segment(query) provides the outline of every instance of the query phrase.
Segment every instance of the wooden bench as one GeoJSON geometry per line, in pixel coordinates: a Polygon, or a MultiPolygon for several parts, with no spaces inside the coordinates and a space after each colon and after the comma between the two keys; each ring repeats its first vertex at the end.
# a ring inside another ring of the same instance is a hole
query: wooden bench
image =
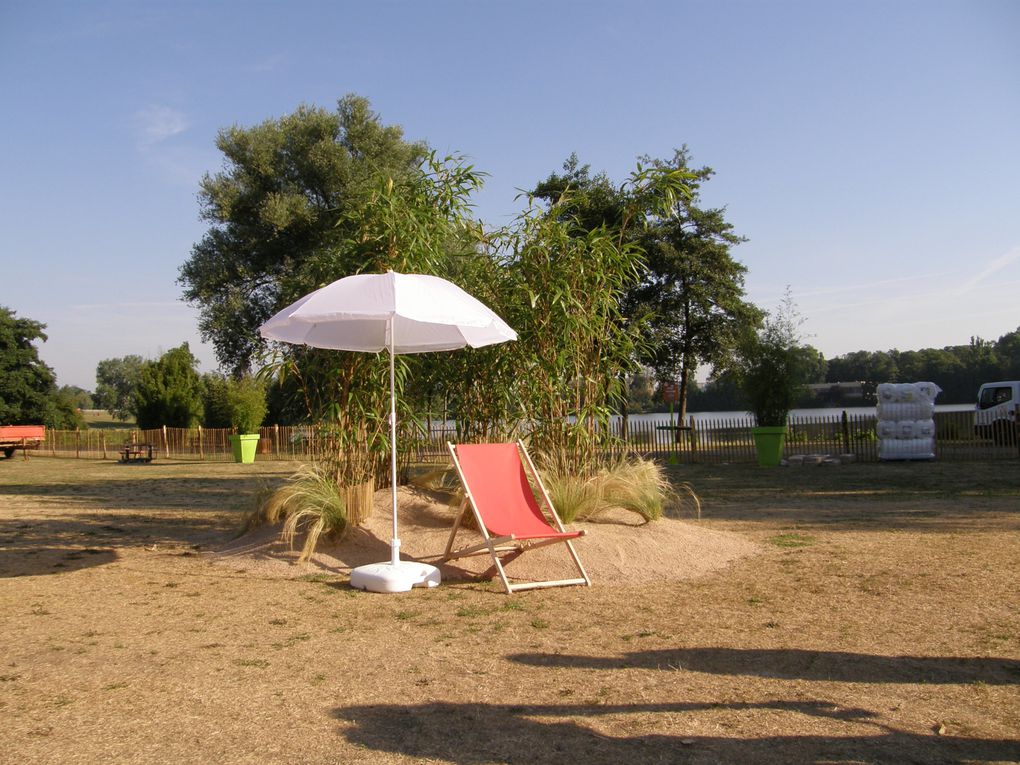
{"type": "Polygon", "coordinates": [[[130,444],[124,446],[120,451],[120,462],[124,463],[139,462],[150,463],[154,458],[154,447],[150,444],[130,444]]]}

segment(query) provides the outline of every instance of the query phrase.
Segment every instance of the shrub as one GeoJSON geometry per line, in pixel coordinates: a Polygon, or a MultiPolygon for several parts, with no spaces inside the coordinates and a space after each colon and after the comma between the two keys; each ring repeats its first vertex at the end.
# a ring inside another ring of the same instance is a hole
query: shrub
{"type": "Polygon", "coordinates": [[[255,378],[245,377],[230,382],[227,388],[227,402],[230,413],[231,426],[240,434],[253,434],[257,433],[266,415],[267,410],[265,386],[255,378]]]}
{"type": "Polygon", "coordinates": [[[804,388],[806,371],[798,328],[801,320],[788,290],[778,310],[766,317],[763,327],[757,332],[746,335],[739,347],[734,370],[741,385],[747,395],[758,426],[786,426],[789,411],[795,406],[804,388]]]}
{"type": "Polygon", "coordinates": [[[293,549],[294,538],[300,531],[306,534],[299,561],[307,560],[312,554],[320,538],[324,534],[335,539],[342,539],[349,529],[347,509],[347,490],[337,485],[320,467],[307,465],[301,467],[291,478],[290,482],[260,497],[259,506],[247,524],[248,529],[265,524],[275,524],[283,520],[282,539],[293,549]]]}
{"type": "Polygon", "coordinates": [[[598,476],[584,477],[551,470],[543,473],[543,484],[548,492],[549,497],[561,520],[565,523],[588,519],[601,510],[603,501],[602,488],[598,476]]]}
{"type": "Polygon", "coordinates": [[[676,501],[673,490],[660,465],[652,461],[638,458],[624,461],[602,473],[604,503],[609,507],[617,507],[636,513],[647,522],[661,518],[666,505],[676,501]]]}
{"type": "Polygon", "coordinates": [[[134,393],[134,410],[139,429],[157,428],[163,426],[191,428],[201,420],[203,408],[201,380],[196,370],[198,361],[190,351],[188,344],[184,344],[167,352],[157,360],[143,363],[134,393]]]}
{"type": "MultiPolygon", "coordinates": [[[[661,466],[653,461],[637,458],[622,460],[601,470],[593,476],[588,477],[565,474],[546,469],[542,474],[543,482],[560,517],[564,522],[583,521],[597,521],[600,516],[613,509],[622,509],[637,514],[646,522],[661,518],[668,507],[680,504],[679,495],[667,478],[661,466]]],[[[700,512],[700,504],[689,486],[684,485],[684,491],[692,497],[700,512]]]]}
{"type": "Polygon", "coordinates": [[[235,428],[238,434],[257,434],[267,412],[267,400],[266,387],[259,379],[252,377],[233,378],[217,373],[209,373],[202,377],[202,395],[204,411],[204,426],[210,428],[235,428]]]}

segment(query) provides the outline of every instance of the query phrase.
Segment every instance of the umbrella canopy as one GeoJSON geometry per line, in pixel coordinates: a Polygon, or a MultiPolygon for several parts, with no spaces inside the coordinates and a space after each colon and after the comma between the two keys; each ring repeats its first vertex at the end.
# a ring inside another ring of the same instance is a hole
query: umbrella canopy
{"type": "Polygon", "coordinates": [[[390,562],[359,567],[351,575],[352,586],[383,592],[407,591],[415,584],[439,584],[439,572],[434,567],[400,560],[397,521],[396,420],[394,369],[394,355],[453,350],[467,346],[480,347],[517,339],[517,335],[502,319],[479,301],[452,283],[435,276],[406,274],[390,271],[384,274],[361,274],[343,278],[305,296],[278,313],[260,327],[260,334],[267,339],[328,349],[368,352],[390,351],[390,385],[391,471],[393,528],[390,562]]]}
{"type": "Polygon", "coordinates": [[[458,349],[466,346],[479,347],[516,339],[517,335],[503,320],[478,300],[457,286],[439,277],[389,271],[384,274],[362,274],[343,278],[305,296],[278,313],[262,325],[260,332],[264,338],[328,349],[370,352],[390,350],[397,355],[458,349]]]}

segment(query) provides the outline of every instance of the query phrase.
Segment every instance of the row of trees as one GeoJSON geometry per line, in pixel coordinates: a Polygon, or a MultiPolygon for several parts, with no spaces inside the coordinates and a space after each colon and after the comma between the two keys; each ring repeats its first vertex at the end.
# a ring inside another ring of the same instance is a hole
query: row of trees
{"type": "MultiPolygon", "coordinates": [[[[49,414],[38,415],[39,408],[30,403],[24,409],[32,414],[20,418],[8,410],[6,421],[61,422],[65,428],[81,425],[75,410],[95,407],[107,410],[120,419],[138,418],[148,428],[165,424],[176,426],[232,427],[232,402],[245,388],[256,391],[248,396],[265,400],[269,422],[286,423],[307,420],[307,413],[287,404],[287,386],[263,383],[244,376],[238,379],[215,373],[198,374],[196,360],[186,344],[149,363],[137,354],[104,360],[97,365],[95,393],[73,386],[49,387],[48,411],[65,413],[60,420],[49,414]]],[[[858,351],[827,360],[812,346],[804,345],[797,348],[804,383],[862,382],[862,397],[825,391],[822,396],[805,390],[797,404],[802,407],[873,404],[875,389],[880,382],[934,380],[944,389],[940,400],[945,403],[970,403],[982,381],[1020,378],[1020,328],[992,342],[974,338],[969,345],[910,351],[858,351]]],[[[688,381],[687,404],[696,411],[748,409],[746,392],[731,372],[723,369],[704,384],[688,381]]],[[[633,412],[664,411],[667,407],[660,396],[660,386],[655,370],[643,366],[627,376],[624,394],[626,407],[633,412]]],[[[449,403],[436,396],[438,380],[426,376],[417,381],[426,409],[439,414],[449,410],[449,403]]],[[[33,330],[23,334],[23,345],[41,325],[29,320],[20,326],[33,330]]],[[[38,367],[38,360],[31,361],[20,368],[25,372],[38,367]]],[[[8,384],[4,390],[17,391],[18,384],[8,384]]],[[[7,407],[15,405],[12,397],[8,396],[7,407]]]]}
{"type": "MultiPolygon", "coordinates": [[[[974,338],[969,344],[916,350],[858,351],[827,359],[809,346],[801,346],[806,383],[862,382],[860,396],[844,392],[825,391],[819,395],[804,391],[797,406],[809,407],[874,404],[877,386],[884,382],[933,381],[942,389],[938,403],[955,404],[974,403],[980,384],[991,381],[1020,379],[1020,328],[991,341],[974,338]]],[[[723,372],[714,376],[703,386],[694,385],[688,393],[691,406],[699,411],[742,410],[748,408],[745,393],[730,373],[723,372]]],[[[646,386],[637,388],[644,394],[642,400],[647,411],[663,410],[663,403],[655,399],[655,391],[646,386]]]]}
{"type": "MultiPolygon", "coordinates": [[[[519,332],[518,343],[454,354],[432,354],[398,360],[398,384],[407,413],[456,419],[462,438],[508,437],[527,422],[539,449],[557,463],[589,464],[606,418],[626,403],[627,378],[644,362],[664,379],[690,376],[699,363],[724,361],[742,331],[754,331],[762,314],[743,298],[744,267],[731,258],[728,250],[740,241],[720,211],[699,206],[699,188],[713,174],[709,168],[693,168],[686,148],[667,160],[643,159],[625,182],[617,184],[571,157],[563,168],[535,186],[527,209],[506,228],[488,229],[472,217],[470,201],[484,176],[457,156],[440,158],[420,144],[405,142],[399,127],[383,125],[364,99],[349,95],[335,112],[303,107],[291,115],[250,128],[232,127],[220,133],[217,144],[226,159],[223,172],[204,178],[200,194],[203,215],[211,226],[179,273],[185,296],[200,308],[200,327],[224,368],[238,376],[262,365],[270,350],[275,382],[272,397],[277,419],[307,419],[333,429],[345,453],[385,451],[385,358],[291,346],[266,349],[256,331],[258,325],[296,298],[347,274],[387,270],[435,274],[454,281],[492,307],[519,332]]],[[[357,464],[337,465],[337,472],[354,481],[370,470],[371,454],[357,464]]]]}
{"type": "MultiPolygon", "coordinates": [[[[266,348],[256,327],[289,302],[344,275],[388,269],[435,274],[453,280],[491,306],[519,331],[520,342],[491,349],[399,359],[398,379],[407,413],[455,419],[465,438],[506,435],[522,422],[536,423],[548,452],[583,454],[606,418],[663,381],[680,381],[682,415],[689,399],[699,408],[742,408],[736,381],[735,350],[762,325],[763,313],[744,298],[745,268],[730,253],[742,240],[719,209],[703,207],[699,194],[713,170],[695,166],[685,146],[666,159],[643,158],[625,183],[617,183],[571,156],[560,171],[535,184],[526,210],[509,226],[492,230],[473,218],[470,200],[485,176],[458,156],[440,158],[422,144],[405,141],[399,127],[383,124],[365,99],[348,95],[333,112],[310,107],[251,128],[234,127],[221,131],[216,144],[225,156],[224,171],[205,177],[200,190],[201,212],[210,227],[179,272],[185,297],[200,308],[200,328],[231,380],[245,379],[268,362],[273,379],[268,391],[271,421],[328,423],[340,437],[379,451],[385,447],[385,358],[296,347],[266,348]],[[702,390],[690,382],[696,368],[706,363],[717,369],[711,384],[702,390]],[[646,370],[649,383],[635,383],[646,370]]],[[[214,423],[209,400],[218,383],[200,377],[186,344],[151,362],[132,356],[100,362],[93,404],[122,417],[136,415],[140,425],[214,423]]],[[[973,395],[977,380],[1015,375],[1011,354],[1020,343],[1014,336],[995,343],[973,342],[964,357],[951,351],[849,355],[828,361],[809,345],[796,348],[798,369],[806,381],[933,379],[952,397],[973,395]]]]}
{"type": "Polygon", "coordinates": [[[148,362],[135,355],[103,360],[97,366],[97,388],[93,398],[97,405],[108,410],[119,419],[135,418],[139,428],[206,426],[212,428],[236,428],[242,433],[255,432],[266,416],[266,387],[262,382],[250,376],[230,377],[217,373],[198,374],[198,359],[191,353],[189,345],[185,343],[148,362]]]}
{"type": "Polygon", "coordinates": [[[864,382],[866,395],[873,402],[875,387],[882,382],[934,381],[944,390],[939,399],[939,403],[965,403],[974,402],[979,387],[983,382],[1020,379],[1020,328],[991,341],[975,337],[967,345],[947,346],[940,349],[930,348],[913,351],[857,351],[827,361],[826,380],[831,382],[851,380],[864,382]]]}

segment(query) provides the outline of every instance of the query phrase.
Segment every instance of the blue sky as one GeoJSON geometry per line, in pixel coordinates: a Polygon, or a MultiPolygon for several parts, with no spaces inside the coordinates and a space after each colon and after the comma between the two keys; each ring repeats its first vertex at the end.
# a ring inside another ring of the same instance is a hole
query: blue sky
{"type": "Polygon", "coordinates": [[[92,388],[98,360],[135,353],[151,358],[187,339],[208,370],[215,367],[213,353],[198,338],[194,309],[181,303],[177,271],[205,230],[196,196],[200,176],[222,166],[214,142],[218,129],[283,116],[304,102],[330,108],[347,92],[367,96],[385,122],[401,124],[408,138],[465,154],[491,177],[476,200],[480,216],[496,224],[508,221],[516,193],[558,169],[569,153],[622,181],[640,154],[665,157],[686,143],[696,163],[717,171],[702,193],[705,204],[726,206],[737,232],[750,239],[733,252],[748,268],[748,298],[768,309],[789,285],[812,343],[829,357],[855,350],[911,349],[965,343],[974,335],[994,339],[1020,324],[1020,2],[984,0],[957,2],[374,2],[65,2],[0,0],[0,139],[0,304],[49,325],[40,356],[56,370],[59,382],[92,388]]]}

